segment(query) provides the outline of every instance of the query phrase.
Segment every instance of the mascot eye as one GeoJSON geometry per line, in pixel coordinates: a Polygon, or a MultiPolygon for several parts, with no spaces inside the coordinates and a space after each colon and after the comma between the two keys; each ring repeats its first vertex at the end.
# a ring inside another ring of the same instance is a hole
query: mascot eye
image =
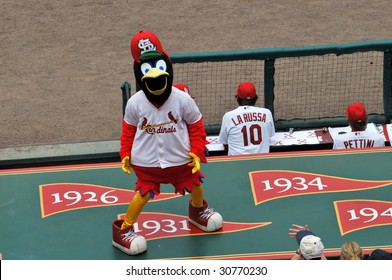
{"type": "Polygon", "coordinates": [[[141,67],[141,71],[143,75],[147,74],[150,70],[152,67],[152,65],[150,63],[146,62],[142,64],[141,67]]]}
{"type": "Polygon", "coordinates": [[[166,71],[167,67],[166,62],[163,60],[161,59],[155,62],[155,67],[162,71],[166,71]]]}

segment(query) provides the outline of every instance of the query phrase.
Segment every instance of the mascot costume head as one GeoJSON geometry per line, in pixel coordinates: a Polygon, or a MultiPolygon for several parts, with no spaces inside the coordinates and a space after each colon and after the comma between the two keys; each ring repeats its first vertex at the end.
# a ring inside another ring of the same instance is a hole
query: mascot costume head
{"type": "Polygon", "coordinates": [[[169,57],[167,53],[163,48],[157,36],[151,32],[145,31],[140,31],[132,38],[130,46],[134,62],[133,66],[135,78],[138,85],[143,91],[150,102],[159,107],[161,105],[167,100],[171,93],[173,82],[173,68],[169,57]]]}

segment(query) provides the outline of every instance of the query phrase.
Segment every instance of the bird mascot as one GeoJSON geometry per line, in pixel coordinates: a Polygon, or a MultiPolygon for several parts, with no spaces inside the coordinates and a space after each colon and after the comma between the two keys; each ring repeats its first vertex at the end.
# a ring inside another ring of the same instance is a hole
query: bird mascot
{"type": "Polygon", "coordinates": [[[145,238],[134,231],[134,225],[147,202],[155,196],[160,194],[160,184],[172,184],[176,193],[184,194],[190,192],[190,199],[188,213],[188,221],[203,231],[210,232],[216,231],[222,228],[223,220],[221,215],[208,205],[204,197],[204,192],[202,184],[204,176],[200,170],[200,163],[207,163],[204,153],[206,149],[205,144],[206,135],[202,116],[195,102],[190,95],[172,86],[173,82],[173,68],[169,57],[158,38],[154,33],[146,31],[140,31],[131,39],[130,48],[134,60],[133,67],[135,79],[140,89],[128,100],[122,124],[120,155],[122,163],[122,170],[128,174],[135,173],[136,179],[135,194],[128,207],[124,220],[115,220],[112,224],[113,238],[112,245],[129,255],[141,254],[147,250],[147,244],[145,238]]]}

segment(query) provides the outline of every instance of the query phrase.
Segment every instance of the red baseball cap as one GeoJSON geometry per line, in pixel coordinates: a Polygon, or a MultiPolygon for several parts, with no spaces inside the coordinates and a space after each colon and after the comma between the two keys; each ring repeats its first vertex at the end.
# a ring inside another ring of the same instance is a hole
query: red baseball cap
{"type": "Polygon", "coordinates": [[[152,51],[155,51],[163,53],[167,56],[168,56],[167,52],[164,50],[159,39],[158,38],[154,33],[147,31],[140,31],[131,39],[130,46],[131,52],[133,57],[136,62],[140,62],[140,56],[145,53],[152,51]]]}
{"type": "Polygon", "coordinates": [[[190,94],[190,90],[188,86],[185,84],[184,84],[178,83],[180,84],[175,84],[174,87],[175,87],[189,94],[190,94]]]}
{"type": "Polygon", "coordinates": [[[367,115],[366,110],[363,104],[359,103],[352,103],[352,104],[348,106],[346,110],[346,114],[350,122],[366,122],[367,120],[367,115]]]}
{"type": "Polygon", "coordinates": [[[255,87],[253,83],[249,82],[244,82],[240,84],[239,85],[237,89],[237,97],[241,98],[242,99],[253,99],[257,96],[255,87]]]}

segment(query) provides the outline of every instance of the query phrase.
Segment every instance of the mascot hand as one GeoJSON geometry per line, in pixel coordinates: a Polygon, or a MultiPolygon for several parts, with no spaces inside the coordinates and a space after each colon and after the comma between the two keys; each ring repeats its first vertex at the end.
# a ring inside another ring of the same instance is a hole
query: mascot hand
{"type": "Polygon", "coordinates": [[[122,159],[122,169],[125,173],[130,174],[135,171],[133,169],[131,166],[129,156],[127,156],[122,159]]]}
{"type": "Polygon", "coordinates": [[[199,172],[200,170],[200,158],[195,154],[191,152],[189,152],[190,157],[191,156],[193,160],[192,162],[188,164],[189,167],[193,167],[192,170],[192,172],[193,174],[199,172]]]}

